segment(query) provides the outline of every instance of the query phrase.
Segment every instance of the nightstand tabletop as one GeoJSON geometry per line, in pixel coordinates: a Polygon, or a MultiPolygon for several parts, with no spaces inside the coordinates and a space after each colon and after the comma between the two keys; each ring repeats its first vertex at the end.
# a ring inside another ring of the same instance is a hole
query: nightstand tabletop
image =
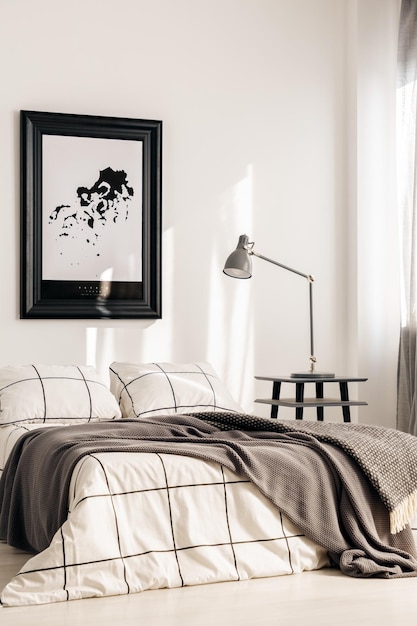
{"type": "Polygon", "coordinates": [[[362,377],[338,376],[331,377],[309,376],[304,377],[292,376],[287,376],[255,376],[255,379],[262,380],[282,382],[295,383],[299,383],[334,382],[363,382],[369,379],[362,377]]]}

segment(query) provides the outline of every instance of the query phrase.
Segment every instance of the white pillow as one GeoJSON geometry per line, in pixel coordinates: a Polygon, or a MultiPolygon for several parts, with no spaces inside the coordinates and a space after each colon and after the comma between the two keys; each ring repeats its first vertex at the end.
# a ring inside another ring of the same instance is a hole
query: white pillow
{"type": "Polygon", "coordinates": [[[148,417],[157,415],[180,414],[209,411],[222,411],[243,412],[241,407],[235,402],[209,363],[193,363],[187,364],[161,363],[139,364],[115,362],[110,365],[110,388],[121,408],[122,416],[127,418],[148,417]]]}
{"type": "Polygon", "coordinates": [[[45,423],[50,422],[66,424],[75,422],[117,418],[121,417],[120,409],[114,397],[92,366],[60,365],[0,366],[0,425],[40,422],[45,423]]]}

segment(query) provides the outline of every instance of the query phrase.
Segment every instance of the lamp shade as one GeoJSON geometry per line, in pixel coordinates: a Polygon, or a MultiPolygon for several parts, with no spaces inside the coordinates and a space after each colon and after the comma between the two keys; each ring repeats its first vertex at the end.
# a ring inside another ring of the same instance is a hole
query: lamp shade
{"type": "Polygon", "coordinates": [[[234,278],[246,279],[252,277],[252,261],[246,246],[248,242],[248,237],[242,234],[239,238],[238,244],[235,250],[227,258],[223,271],[227,275],[234,278]]]}

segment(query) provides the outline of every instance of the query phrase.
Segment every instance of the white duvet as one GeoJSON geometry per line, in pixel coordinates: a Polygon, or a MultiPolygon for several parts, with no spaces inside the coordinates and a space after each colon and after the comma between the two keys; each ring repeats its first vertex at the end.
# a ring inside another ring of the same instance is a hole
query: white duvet
{"type": "MultiPolygon", "coordinates": [[[[170,454],[120,452],[94,454],[83,458],[74,469],[68,497],[68,517],[46,550],[31,558],[1,592],[2,606],[26,605],[139,592],[143,590],[290,574],[329,566],[327,551],[303,536],[251,482],[216,463],[170,454]]],[[[5,460],[15,442],[28,427],[5,426],[0,428],[0,469],[4,467],[5,460]]]]}

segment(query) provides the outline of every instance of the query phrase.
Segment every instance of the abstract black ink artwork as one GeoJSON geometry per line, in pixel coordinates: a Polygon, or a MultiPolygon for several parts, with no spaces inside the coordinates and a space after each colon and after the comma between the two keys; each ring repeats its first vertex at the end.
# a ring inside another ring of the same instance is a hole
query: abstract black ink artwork
{"type": "Polygon", "coordinates": [[[124,318],[161,317],[160,271],[161,241],[161,178],[162,122],[157,121],[21,111],[22,168],[22,226],[21,317],[105,317],[124,318]]]}
{"type": "MultiPolygon", "coordinates": [[[[106,284],[106,292],[109,281],[140,282],[142,278],[142,221],[143,203],[142,192],[143,180],[142,175],[143,153],[141,142],[110,139],[58,136],[45,136],[43,140],[43,162],[45,170],[43,177],[43,206],[45,218],[43,226],[43,278],[47,280],[86,281],[99,281],[106,284]]],[[[86,291],[81,286],[78,292],[85,295],[86,291]]]]}
{"type": "MultiPolygon", "coordinates": [[[[109,270],[113,275],[115,270],[114,265],[120,265],[120,259],[109,264],[104,257],[112,243],[123,240],[125,243],[133,231],[128,229],[135,226],[134,214],[128,211],[134,194],[134,188],[129,185],[126,172],[108,167],[99,172],[98,178],[91,187],[80,186],[76,190],[73,203],[58,204],[49,215],[47,223],[53,231],[53,237],[63,264],[70,268],[77,266],[84,273],[88,268],[81,264],[89,264],[88,273],[92,279],[102,279],[104,271],[109,270]]],[[[127,251],[117,250],[117,257],[126,258],[127,251]]],[[[131,265],[137,269],[140,264],[139,249],[137,251],[136,265],[131,265]]],[[[137,238],[134,236],[132,244],[137,247],[137,238]]],[[[140,226],[138,222],[136,234],[140,233],[140,226]]],[[[119,278],[129,279],[128,275],[119,278]]]]}
{"type": "Polygon", "coordinates": [[[57,206],[49,216],[49,223],[58,222],[60,231],[58,237],[84,238],[87,245],[98,246],[103,228],[111,228],[111,224],[120,221],[127,221],[129,213],[128,204],[134,194],[133,188],[129,186],[126,171],[114,171],[110,166],[104,170],[100,171],[98,179],[91,188],[81,187],[77,188],[77,197],[78,201],[75,205],[63,204],[57,206]]]}

